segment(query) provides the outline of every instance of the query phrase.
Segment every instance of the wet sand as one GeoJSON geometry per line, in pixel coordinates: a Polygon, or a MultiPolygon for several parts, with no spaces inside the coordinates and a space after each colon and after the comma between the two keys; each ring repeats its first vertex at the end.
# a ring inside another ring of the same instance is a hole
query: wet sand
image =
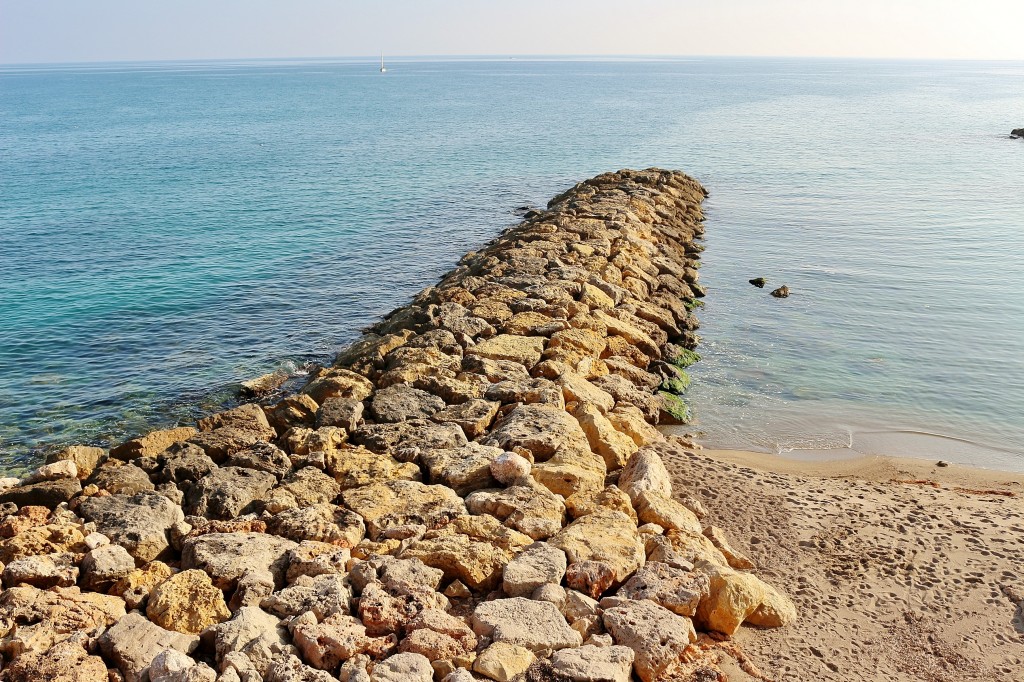
{"type": "Polygon", "coordinates": [[[800,609],[800,621],[779,631],[745,628],[734,638],[737,654],[723,656],[722,666],[732,680],[820,680],[863,681],[920,680],[931,682],[1024,680],[1024,476],[959,466],[937,467],[934,461],[872,457],[831,461],[797,461],[759,453],[703,450],[665,463],[673,474],[676,492],[695,496],[707,506],[713,524],[728,529],[735,546],[754,559],[760,576],[788,592],[800,609]]]}

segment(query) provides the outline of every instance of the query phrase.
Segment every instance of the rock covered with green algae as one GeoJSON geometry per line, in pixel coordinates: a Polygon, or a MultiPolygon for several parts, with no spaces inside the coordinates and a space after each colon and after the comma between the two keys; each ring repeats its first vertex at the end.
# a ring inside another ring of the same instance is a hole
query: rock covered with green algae
{"type": "Polygon", "coordinates": [[[744,622],[777,627],[796,617],[791,601],[743,569],[750,568],[686,498],[675,499],[660,455],[676,447],[653,428],[660,418],[685,422],[686,367],[698,361],[695,310],[704,291],[698,281],[703,187],[682,173],[654,169],[603,174],[574,187],[461,261],[451,273],[379,322],[298,392],[265,405],[248,403],[188,425],[144,435],[107,452],[91,448],[69,449],[18,484],[1,489],[0,554],[9,565],[0,597],[0,649],[11,664],[3,679],[34,679],[77,665],[96,678],[108,667],[127,680],[156,672],[171,679],[276,680],[480,679],[469,671],[495,679],[525,672],[525,678],[622,679],[668,674],[694,638],[694,625],[729,635],[744,622]]]}

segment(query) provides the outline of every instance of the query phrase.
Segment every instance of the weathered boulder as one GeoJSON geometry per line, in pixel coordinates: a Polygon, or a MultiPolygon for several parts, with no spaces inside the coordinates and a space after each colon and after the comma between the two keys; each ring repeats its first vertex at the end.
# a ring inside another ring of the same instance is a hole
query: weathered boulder
{"type": "Polygon", "coordinates": [[[346,447],[327,453],[326,463],[327,471],[333,475],[341,490],[346,490],[376,483],[381,483],[397,479],[413,481],[418,481],[421,477],[421,470],[413,463],[401,463],[388,455],[378,454],[362,447],[355,448],[346,447]]]}
{"type": "Polygon", "coordinates": [[[492,486],[496,483],[491,475],[491,463],[505,452],[499,448],[472,442],[456,450],[428,450],[421,453],[420,460],[427,469],[431,482],[443,484],[453,489],[459,496],[464,496],[476,490],[492,486]]]}
{"type": "Polygon", "coordinates": [[[323,405],[328,398],[341,398],[361,401],[367,398],[372,394],[374,387],[372,383],[364,377],[351,371],[339,368],[334,368],[327,375],[316,379],[308,384],[302,391],[312,397],[317,404],[323,405]]]}
{"type": "Polygon", "coordinates": [[[248,403],[209,416],[198,421],[198,427],[201,432],[207,432],[222,428],[230,428],[253,433],[266,440],[272,440],[277,434],[269,423],[265,411],[258,404],[248,403]]]}
{"type": "Polygon", "coordinates": [[[552,671],[555,675],[573,682],[629,682],[635,655],[633,650],[624,646],[612,646],[600,647],[588,644],[581,647],[557,651],[551,658],[552,671]]]}
{"type": "Polygon", "coordinates": [[[573,413],[586,435],[592,449],[603,457],[606,466],[609,471],[615,471],[625,465],[631,455],[637,450],[637,446],[631,437],[615,429],[613,425],[595,405],[587,403],[580,403],[573,413]]]}
{"type": "Polygon", "coordinates": [[[133,459],[138,457],[155,456],[161,453],[173,444],[186,441],[193,437],[197,432],[195,428],[189,427],[179,427],[170,429],[153,431],[142,437],[128,441],[112,449],[110,455],[119,459],[126,460],[133,459]]]}
{"type": "Polygon", "coordinates": [[[175,571],[165,563],[158,561],[151,561],[142,568],[133,570],[123,577],[116,581],[109,592],[124,599],[125,606],[130,609],[142,607],[155,587],[170,577],[175,571]]]}
{"type": "Polygon", "coordinates": [[[293,427],[310,427],[314,425],[319,406],[308,394],[299,393],[284,397],[274,405],[264,408],[264,412],[271,427],[278,433],[283,433],[293,427]]]}
{"type": "Polygon", "coordinates": [[[73,460],[61,460],[42,465],[31,472],[24,478],[23,484],[30,484],[45,481],[51,481],[66,478],[79,478],[77,466],[73,460]]]}
{"type": "Polygon", "coordinates": [[[336,670],[341,663],[358,655],[363,654],[375,659],[382,659],[397,648],[397,637],[391,635],[384,637],[372,637],[367,635],[365,626],[356,618],[340,613],[331,616],[318,623],[312,614],[295,619],[290,626],[295,645],[301,653],[303,658],[312,665],[322,670],[336,670]]]}
{"type": "Polygon", "coordinates": [[[400,422],[412,419],[428,419],[446,406],[443,400],[424,391],[403,383],[399,383],[375,392],[370,404],[373,415],[379,422],[400,422]]]}
{"type": "Polygon", "coordinates": [[[181,562],[183,569],[201,569],[210,575],[217,589],[228,591],[233,590],[242,576],[253,571],[265,570],[273,574],[276,584],[282,584],[287,566],[287,553],[298,546],[295,542],[263,533],[246,532],[242,533],[212,533],[188,539],[183,545],[181,562]]]}
{"type": "Polygon", "coordinates": [[[499,484],[510,486],[529,483],[532,466],[531,462],[517,453],[509,452],[504,452],[490,463],[491,475],[499,484]]]}
{"type": "Polygon", "coordinates": [[[265,673],[270,661],[265,654],[282,653],[291,649],[288,645],[288,634],[279,619],[254,606],[246,606],[238,609],[230,619],[213,626],[204,634],[204,638],[209,634],[217,661],[222,662],[231,652],[245,652],[257,666],[261,674],[265,673]]]}
{"type": "Polygon", "coordinates": [[[341,490],[341,486],[329,475],[314,466],[305,466],[287,475],[279,485],[271,490],[266,496],[265,509],[273,514],[284,510],[334,502],[341,490]]]}
{"type": "Polygon", "coordinates": [[[192,569],[180,572],[154,588],[149,598],[146,614],[151,621],[168,630],[185,633],[198,634],[207,627],[228,619],[231,614],[225,602],[223,593],[214,586],[210,578],[204,571],[192,569]]]}
{"type": "Polygon", "coordinates": [[[671,478],[658,451],[661,444],[653,444],[641,448],[634,453],[620,473],[618,485],[635,502],[640,494],[644,492],[651,492],[667,499],[672,498],[672,491],[671,478]]]}
{"type": "Polygon", "coordinates": [[[422,524],[430,528],[442,525],[453,518],[466,513],[466,509],[461,498],[450,488],[437,485],[426,485],[415,481],[394,480],[345,490],[342,495],[345,505],[365,519],[369,536],[376,540],[386,528],[410,524],[422,524]]]}
{"type": "Polygon", "coordinates": [[[501,642],[521,646],[544,658],[554,651],[570,647],[578,647],[583,642],[580,634],[571,628],[553,604],[518,597],[484,602],[478,605],[472,615],[472,628],[478,636],[489,637],[495,642],[501,642]]]}
{"type": "Polygon", "coordinates": [[[516,553],[531,543],[531,538],[503,526],[491,516],[461,516],[437,531],[428,532],[423,539],[410,543],[400,554],[400,558],[418,558],[426,565],[442,570],[447,580],[459,580],[475,590],[492,590],[500,583],[503,568],[516,553]]]}
{"type": "Polygon", "coordinates": [[[576,519],[601,510],[619,511],[629,516],[632,521],[637,522],[636,513],[627,494],[616,486],[612,485],[599,490],[585,490],[575,494],[566,499],[565,504],[567,510],[572,517],[576,519]]]}
{"type": "Polygon", "coordinates": [[[49,463],[68,460],[74,462],[76,466],[78,479],[87,479],[93,471],[107,456],[107,451],[102,448],[80,445],[73,445],[50,454],[45,459],[49,463]]]}
{"type": "Polygon", "coordinates": [[[325,574],[313,577],[303,575],[290,586],[263,599],[260,604],[263,609],[282,618],[299,615],[308,611],[312,612],[319,622],[336,613],[349,615],[352,597],[352,590],[348,581],[343,575],[333,574],[325,574]]]}
{"type": "Polygon", "coordinates": [[[158,474],[158,480],[162,482],[172,482],[176,484],[190,483],[201,479],[212,471],[216,466],[212,459],[199,446],[189,443],[178,443],[165,450],[158,458],[160,468],[158,474]]]}
{"type": "Polygon", "coordinates": [[[485,434],[493,422],[500,407],[499,402],[475,398],[440,410],[432,415],[431,419],[439,423],[452,423],[457,425],[461,428],[468,438],[473,439],[485,434]]]}
{"type": "Polygon", "coordinates": [[[565,574],[567,563],[565,552],[545,542],[536,542],[523,550],[506,565],[503,572],[503,590],[509,597],[528,597],[539,587],[546,584],[560,584],[565,574]]]}
{"type": "Polygon", "coordinates": [[[467,349],[465,354],[491,360],[503,360],[519,363],[528,369],[539,363],[544,347],[544,340],[540,337],[531,337],[508,334],[503,334],[482,341],[467,349]]]}
{"type": "Polygon", "coordinates": [[[385,424],[364,424],[352,434],[352,441],[375,452],[385,454],[404,449],[454,449],[466,444],[468,440],[460,427],[453,423],[438,423],[422,420],[410,420],[404,422],[385,424]]]}
{"type": "Polygon", "coordinates": [[[333,504],[323,503],[286,510],[270,518],[267,523],[267,532],[298,542],[309,540],[327,543],[340,547],[353,547],[361,541],[365,535],[365,525],[361,516],[333,504]]]}
{"type": "Polygon", "coordinates": [[[23,557],[12,561],[4,566],[2,573],[3,584],[8,587],[23,585],[28,585],[44,589],[57,586],[62,587],[72,587],[78,582],[79,569],[76,565],[74,554],[66,553],[57,553],[23,557]]]}
{"type": "Polygon", "coordinates": [[[106,665],[100,656],[89,655],[80,643],[66,641],[57,644],[47,652],[29,653],[18,657],[0,673],[0,682],[108,682],[108,674],[106,665]]]}
{"type": "Polygon", "coordinates": [[[175,524],[185,520],[182,509],[163,496],[154,492],[142,492],[129,496],[121,495],[99,496],[87,498],[79,505],[79,513],[87,520],[95,523],[98,531],[110,538],[111,542],[122,546],[140,563],[150,562],[160,556],[170,547],[170,530],[175,524]]]}
{"type": "MultiPolygon", "coordinates": [[[[276,446],[265,442],[259,442],[254,445],[234,453],[227,460],[226,465],[230,467],[242,467],[270,473],[279,479],[286,475],[292,467],[291,461],[286,453],[276,446]]],[[[203,476],[199,476],[191,480],[199,480],[203,476]]]]}
{"type": "Polygon", "coordinates": [[[139,492],[155,490],[155,486],[145,471],[137,466],[112,458],[107,460],[94,470],[93,474],[86,480],[87,484],[96,485],[99,489],[115,495],[132,495],[139,492]]]}
{"type": "Polygon", "coordinates": [[[796,609],[790,600],[752,574],[740,572],[728,567],[708,562],[700,562],[696,569],[707,574],[710,580],[709,594],[699,605],[695,619],[702,628],[733,636],[744,621],[763,626],[775,627],[787,624],[796,618],[796,609]]]}
{"type": "Polygon", "coordinates": [[[125,604],[119,597],[80,592],[77,587],[59,588],[44,591],[33,587],[25,586],[9,588],[0,593],[0,621],[16,626],[0,640],[0,650],[8,660],[29,652],[43,653],[56,643],[67,639],[77,633],[93,636],[125,615],[125,604]]]}
{"type": "Polygon", "coordinates": [[[747,570],[755,568],[754,564],[750,559],[740,552],[734,549],[722,529],[714,526],[708,526],[703,529],[703,533],[722,554],[726,559],[729,566],[735,569],[747,570]]]}
{"type": "Polygon", "coordinates": [[[81,571],[82,575],[81,584],[83,588],[98,592],[106,592],[118,581],[125,577],[135,569],[135,562],[132,556],[122,546],[114,544],[107,544],[91,550],[85,555],[81,565],[81,571]]]}
{"type": "Polygon", "coordinates": [[[315,427],[320,428],[326,426],[332,426],[342,428],[349,433],[354,432],[363,418],[364,406],[363,402],[354,399],[338,397],[333,397],[328,399],[318,409],[315,420],[315,427]]]}
{"type": "Polygon", "coordinates": [[[169,631],[151,622],[141,615],[133,612],[126,615],[104,633],[98,640],[98,646],[107,660],[115,664],[124,676],[127,682],[143,682],[148,679],[149,667],[156,656],[166,649],[174,649],[187,654],[193,652],[199,644],[199,636],[169,631]]]}
{"type": "Polygon", "coordinates": [[[370,677],[370,682],[433,682],[434,674],[429,660],[422,654],[407,652],[393,655],[376,665],[370,677]]]}
{"type": "Polygon", "coordinates": [[[184,507],[187,513],[212,519],[229,520],[248,512],[260,511],[264,497],[277,481],[276,477],[271,473],[248,468],[231,466],[217,468],[190,487],[186,497],[184,507]]]}
{"type": "Polygon", "coordinates": [[[701,533],[702,529],[700,521],[695,514],[682,504],[673,499],[663,497],[654,491],[644,491],[634,496],[634,503],[638,519],[643,523],[653,523],[667,529],[685,530],[696,533],[701,533]]]}
{"type": "Polygon", "coordinates": [[[643,565],[646,559],[645,550],[633,521],[622,512],[601,510],[579,518],[547,541],[565,552],[570,564],[588,564],[587,570],[575,574],[576,580],[570,581],[569,586],[595,598],[612,586],[618,586],[643,565]]]}
{"type": "Polygon", "coordinates": [[[605,611],[603,617],[604,625],[617,644],[629,648],[635,653],[634,670],[643,682],[653,682],[678,662],[683,652],[689,644],[696,641],[696,635],[691,619],[679,616],[651,601],[644,599],[630,601],[605,611]]]}
{"type": "Polygon", "coordinates": [[[523,485],[516,485],[503,489],[489,489],[479,490],[470,494],[465,501],[468,510],[474,514],[487,514],[496,518],[509,527],[519,531],[536,540],[548,538],[561,530],[565,522],[565,505],[562,498],[536,483],[529,482],[523,485]]]}
{"type": "Polygon", "coordinates": [[[509,682],[521,675],[536,661],[537,657],[530,649],[498,640],[479,653],[473,664],[474,671],[496,682],[509,682]]]}
{"type": "Polygon", "coordinates": [[[701,600],[708,597],[710,589],[710,581],[704,573],[684,571],[664,563],[649,561],[617,591],[617,596],[630,599],[648,599],[679,615],[694,616],[701,600]]]}
{"type": "Polygon", "coordinates": [[[12,503],[18,506],[43,506],[51,509],[69,500],[82,491],[81,483],[75,478],[62,478],[55,480],[51,480],[12,487],[0,491],[0,504],[12,503]]]}

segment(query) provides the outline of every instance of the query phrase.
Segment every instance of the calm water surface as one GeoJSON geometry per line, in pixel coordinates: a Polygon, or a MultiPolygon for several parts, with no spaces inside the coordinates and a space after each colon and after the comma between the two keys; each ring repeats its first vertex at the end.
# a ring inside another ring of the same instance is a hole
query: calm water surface
{"type": "Polygon", "coordinates": [[[574,182],[606,170],[657,165],[687,170],[711,190],[703,281],[711,289],[702,315],[704,344],[690,395],[707,444],[795,453],[896,451],[1024,471],[1024,142],[1007,140],[1008,130],[1024,125],[1024,64],[724,59],[617,61],[497,60],[395,63],[381,76],[369,62],[323,61],[0,67],[0,469],[12,472],[36,462],[46,447],[67,442],[104,442],[201,413],[231,396],[235,382],[278,368],[326,359],[364,326],[431,283],[463,255],[515,221],[515,207],[540,204],[574,182]],[[745,282],[756,275],[791,288],[793,296],[781,302],[745,282]]]}

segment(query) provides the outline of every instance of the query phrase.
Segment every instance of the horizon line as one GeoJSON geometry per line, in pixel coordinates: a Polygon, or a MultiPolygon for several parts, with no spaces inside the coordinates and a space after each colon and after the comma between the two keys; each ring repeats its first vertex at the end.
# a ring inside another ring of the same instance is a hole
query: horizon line
{"type": "MultiPolygon", "coordinates": [[[[810,55],[720,54],[639,54],[617,53],[594,54],[399,54],[391,55],[390,59],[400,61],[485,61],[508,60],[538,61],[627,60],[645,60],[654,61],[722,59],[753,59],[914,62],[983,62],[1024,63],[1024,58],[911,57],[810,55]]],[[[375,62],[390,56],[386,53],[369,55],[231,57],[191,57],[156,59],[142,59],[0,62],[0,67],[99,65],[157,64],[262,61],[336,61],[375,62]]]]}

